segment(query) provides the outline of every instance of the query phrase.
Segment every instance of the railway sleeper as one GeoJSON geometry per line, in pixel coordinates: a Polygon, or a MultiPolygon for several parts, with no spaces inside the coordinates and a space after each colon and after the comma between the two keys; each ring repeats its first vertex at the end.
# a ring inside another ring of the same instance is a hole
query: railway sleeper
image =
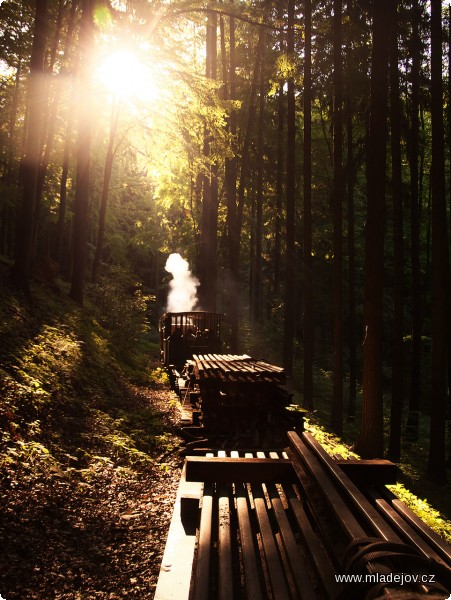
{"type": "Polygon", "coordinates": [[[216,600],[249,599],[368,600],[372,598],[409,599],[420,598],[448,599],[451,590],[451,548],[414,515],[385,486],[395,480],[395,466],[387,461],[347,461],[330,457],[308,432],[288,432],[289,446],[283,450],[267,450],[213,451],[186,458],[154,600],[216,600]],[[354,581],[345,583],[342,576],[354,576],[354,581]],[[422,583],[413,581],[423,576],[422,583]]]}

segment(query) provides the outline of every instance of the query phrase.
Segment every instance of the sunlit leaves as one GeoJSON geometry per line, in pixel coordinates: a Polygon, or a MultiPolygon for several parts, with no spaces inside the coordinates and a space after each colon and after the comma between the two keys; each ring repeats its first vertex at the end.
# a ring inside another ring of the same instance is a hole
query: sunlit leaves
{"type": "Polygon", "coordinates": [[[94,9],[94,21],[96,26],[100,29],[108,29],[112,24],[112,17],[111,12],[108,6],[104,4],[97,3],[94,9]]]}

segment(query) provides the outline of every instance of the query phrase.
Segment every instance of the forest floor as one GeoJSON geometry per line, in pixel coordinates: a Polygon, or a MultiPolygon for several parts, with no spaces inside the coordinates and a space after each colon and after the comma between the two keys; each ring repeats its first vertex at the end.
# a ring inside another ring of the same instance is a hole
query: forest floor
{"type": "MultiPolygon", "coordinates": [[[[140,599],[153,598],[182,465],[181,440],[178,435],[179,403],[167,384],[167,377],[159,367],[159,348],[147,335],[138,343],[133,342],[129,323],[121,341],[118,329],[107,326],[105,316],[93,302],[82,308],[69,301],[66,290],[33,285],[32,303],[9,288],[6,265],[0,264],[0,597],[4,600],[23,600],[140,599]]],[[[126,295],[119,299],[121,307],[126,307],[126,295]]]]}
{"type": "MultiPolygon", "coordinates": [[[[152,457],[152,466],[123,466],[117,461],[93,454],[92,441],[98,422],[83,423],[81,415],[74,415],[65,434],[66,447],[78,448],[73,461],[83,463],[65,468],[54,463],[46,467],[35,463],[32,450],[20,469],[4,470],[0,489],[1,520],[0,525],[0,596],[6,600],[21,599],[84,599],[153,598],[180,473],[181,460],[176,437],[171,441],[175,444],[161,454],[161,448],[152,457]]],[[[131,388],[127,403],[127,411],[147,409],[160,412],[165,432],[177,432],[178,410],[171,401],[171,396],[166,387],[161,389],[131,388]]]]}

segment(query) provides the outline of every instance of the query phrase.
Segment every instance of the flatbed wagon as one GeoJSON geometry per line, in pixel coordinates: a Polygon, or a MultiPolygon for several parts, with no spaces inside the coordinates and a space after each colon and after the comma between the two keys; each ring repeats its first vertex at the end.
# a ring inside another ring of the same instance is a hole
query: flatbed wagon
{"type": "Polygon", "coordinates": [[[209,450],[186,458],[154,600],[421,600],[447,600],[451,592],[451,547],[411,512],[386,486],[396,480],[396,465],[385,460],[361,461],[329,456],[309,433],[291,431],[288,435],[288,448],[272,450],[209,450]]]}

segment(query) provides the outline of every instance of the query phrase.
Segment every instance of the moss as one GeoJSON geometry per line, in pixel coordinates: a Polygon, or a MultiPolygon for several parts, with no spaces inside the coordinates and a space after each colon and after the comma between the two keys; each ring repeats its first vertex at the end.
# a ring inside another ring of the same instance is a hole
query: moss
{"type": "MultiPolygon", "coordinates": [[[[421,499],[405,487],[404,483],[400,482],[395,485],[387,487],[399,498],[419,517],[430,527],[448,542],[451,543],[451,521],[443,514],[439,510],[435,509],[427,499],[421,499]]],[[[344,443],[342,439],[336,436],[315,420],[311,418],[306,418],[306,428],[325,449],[331,455],[340,455],[344,458],[359,458],[358,454],[353,451],[351,445],[344,443]]]]}

